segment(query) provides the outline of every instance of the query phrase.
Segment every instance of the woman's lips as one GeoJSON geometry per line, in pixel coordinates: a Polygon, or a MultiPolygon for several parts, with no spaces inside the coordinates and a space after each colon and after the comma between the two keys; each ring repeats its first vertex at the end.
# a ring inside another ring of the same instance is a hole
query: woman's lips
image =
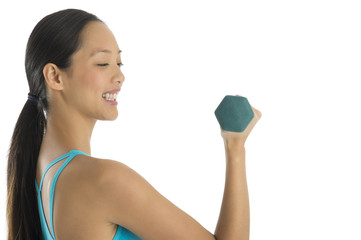
{"type": "Polygon", "coordinates": [[[118,88],[117,89],[113,89],[109,91],[103,92],[106,93],[113,93],[111,94],[116,93],[117,93],[122,89],[118,88]]]}
{"type": "Polygon", "coordinates": [[[102,94],[102,98],[108,103],[112,105],[116,105],[118,104],[116,100],[117,97],[120,90],[121,89],[113,89],[113,90],[105,92],[102,94]]]}
{"type": "Polygon", "coordinates": [[[105,101],[106,102],[111,105],[116,105],[119,103],[115,100],[112,101],[104,99],[105,101]]]}

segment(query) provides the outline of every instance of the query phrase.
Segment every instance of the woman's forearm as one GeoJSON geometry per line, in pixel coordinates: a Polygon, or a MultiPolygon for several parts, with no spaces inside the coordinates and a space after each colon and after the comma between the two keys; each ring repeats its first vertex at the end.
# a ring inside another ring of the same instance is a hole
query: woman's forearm
{"type": "Polygon", "coordinates": [[[244,142],[236,142],[224,141],[225,148],[226,160],[226,176],[224,192],[222,204],[220,213],[215,233],[216,240],[249,240],[250,224],[250,217],[249,200],[246,174],[244,142]]]}

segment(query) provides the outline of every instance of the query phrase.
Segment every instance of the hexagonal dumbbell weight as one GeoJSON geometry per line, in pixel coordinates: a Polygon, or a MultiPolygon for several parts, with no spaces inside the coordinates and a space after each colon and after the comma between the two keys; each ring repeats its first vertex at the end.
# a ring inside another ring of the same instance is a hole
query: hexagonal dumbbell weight
{"type": "Polygon", "coordinates": [[[215,112],[216,117],[222,129],[226,131],[237,132],[243,132],[251,121],[253,119],[254,115],[253,111],[247,99],[247,98],[239,96],[226,95],[216,109],[215,112]]]}

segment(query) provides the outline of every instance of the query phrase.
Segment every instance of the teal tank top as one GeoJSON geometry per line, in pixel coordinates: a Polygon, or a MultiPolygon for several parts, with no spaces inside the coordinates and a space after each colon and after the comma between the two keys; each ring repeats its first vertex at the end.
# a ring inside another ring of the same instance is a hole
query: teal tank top
{"type": "MultiPolygon", "coordinates": [[[[43,238],[43,240],[55,240],[53,222],[53,211],[54,195],[56,182],[59,176],[63,170],[73,158],[77,155],[85,155],[90,156],[82,151],[76,150],[71,150],[71,151],[61,156],[50,163],[46,168],[42,176],[41,181],[39,187],[35,179],[36,190],[37,188],[37,194],[38,206],[43,238]],[[53,178],[51,182],[50,193],[49,205],[50,223],[50,230],[48,227],[45,217],[42,202],[41,193],[44,177],[48,170],[55,164],[66,158],[67,158],[61,166],[57,171],[53,178]]],[[[113,239],[114,240],[141,240],[140,238],[130,231],[122,226],[118,225],[117,230],[113,239]]]]}

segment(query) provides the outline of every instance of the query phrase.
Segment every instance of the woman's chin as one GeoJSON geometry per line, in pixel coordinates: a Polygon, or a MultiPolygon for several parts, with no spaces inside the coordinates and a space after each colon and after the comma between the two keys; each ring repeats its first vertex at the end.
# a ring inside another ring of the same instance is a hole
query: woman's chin
{"type": "Polygon", "coordinates": [[[115,113],[117,114],[114,114],[107,119],[107,120],[112,121],[116,120],[118,116],[118,112],[115,113]]]}
{"type": "Polygon", "coordinates": [[[109,121],[113,121],[117,119],[118,115],[118,111],[116,109],[115,111],[109,112],[108,112],[98,119],[99,120],[109,121]]]}

